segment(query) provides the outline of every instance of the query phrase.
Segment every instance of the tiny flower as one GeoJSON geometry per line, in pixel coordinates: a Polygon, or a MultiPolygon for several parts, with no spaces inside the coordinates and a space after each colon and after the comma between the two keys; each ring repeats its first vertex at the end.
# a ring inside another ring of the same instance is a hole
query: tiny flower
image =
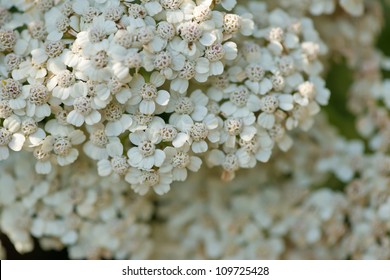
{"type": "Polygon", "coordinates": [[[277,94],[275,95],[269,95],[262,98],[261,103],[261,108],[262,112],[258,118],[258,124],[264,128],[268,129],[272,128],[275,123],[275,113],[278,108],[281,108],[282,110],[289,111],[293,109],[293,105],[292,103],[293,99],[291,95],[285,94],[277,94]]]}
{"type": "Polygon", "coordinates": [[[57,161],[60,166],[65,166],[71,164],[77,160],[79,153],[77,149],[72,146],[79,145],[85,141],[85,137],[84,133],[80,130],[74,130],[69,133],[65,133],[65,131],[60,134],[56,135],[50,135],[45,138],[43,146],[46,147],[43,152],[53,152],[57,161]]]}
{"type": "Polygon", "coordinates": [[[235,86],[230,88],[226,91],[229,95],[229,101],[224,102],[221,106],[221,110],[226,116],[241,117],[245,117],[251,113],[251,112],[255,112],[259,110],[261,106],[260,98],[250,92],[246,86],[241,85],[239,86],[235,86]]]}
{"type": "Polygon", "coordinates": [[[128,173],[126,175],[125,180],[131,184],[131,188],[137,193],[141,195],[145,195],[151,187],[157,194],[161,195],[167,193],[170,189],[170,184],[172,183],[173,179],[171,171],[165,172],[161,170],[142,170],[135,168],[130,168],[128,173]]]}
{"type": "Polygon", "coordinates": [[[257,131],[256,127],[254,126],[256,119],[255,115],[253,113],[243,118],[236,118],[232,117],[225,120],[224,125],[224,129],[221,135],[221,143],[225,144],[226,147],[231,148],[235,148],[237,139],[237,135],[241,139],[245,141],[249,141],[253,138],[257,131]]]}
{"type": "Polygon", "coordinates": [[[185,97],[180,95],[173,95],[167,108],[165,112],[174,112],[170,117],[170,121],[174,123],[178,122],[181,116],[186,115],[190,115],[194,121],[202,121],[208,113],[207,105],[209,100],[207,96],[200,90],[194,90],[189,97],[185,97]]]}
{"type": "Polygon", "coordinates": [[[71,124],[79,128],[84,122],[89,125],[93,125],[100,121],[102,115],[97,110],[92,107],[92,98],[87,95],[87,92],[79,92],[77,91],[71,94],[74,99],[73,104],[73,110],[68,113],[67,117],[67,121],[71,124]]]}
{"type": "Polygon", "coordinates": [[[115,137],[110,137],[106,135],[105,130],[103,125],[98,125],[92,126],[87,126],[90,135],[88,140],[83,146],[83,152],[91,158],[95,160],[99,160],[106,159],[109,157],[107,149],[107,145],[113,142],[119,142],[119,138],[115,137]]]}
{"type": "Polygon", "coordinates": [[[123,176],[128,172],[129,168],[128,159],[123,154],[123,146],[120,141],[115,141],[110,143],[106,145],[107,152],[111,159],[103,159],[99,160],[97,164],[98,168],[98,174],[103,177],[111,175],[112,173],[116,176],[123,176]]]}
{"type": "Polygon", "coordinates": [[[27,116],[31,117],[39,121],[40,121],[47,117],[51,114],[51,109],[49,104],[51,97],[51,95],[48,89],[45,85],[39,83],[35,83],[37,84],[23,86],[23,95],[27,103],[26,112],[27,116]]]}
{"type": "Polygon", "coordinates": [[[129,159],[129,163],[131,166],[146,170],[150,169],[154,166],[160,167],[163,163],[166,157],[165,153],[161,150],[156,148],[156,144],[160,141],[158,133],[159,132],[148,128],[145,132],[141,131],[131,133],[129,137],[131,142],[139,147],[134,147],[129,149],[127,153],[129,159]]]}
{"type": "Polygon", "coordinates": [[[185,181],[187,177],[187,169],[196,173],[200,168],[202,162],[200,158],[195,156],[191,156],[188,154],[190,147],[188,144],[180,148],[167,147],[163,150],[166,155],[166,162],[159,170],[172,170],[173,181],[185,181]]]}
{"type": "Polygon", "coordinates": [[[131,105],[139,105],[139,111],[144,114],[150,114],[157,113],[165,106],[167,106],[169,101],[170,95],[167,91],[157,89],[165,82],[157,72],[153,72],[150,78],[150,82],[146,82],[143,76],[138,75],[134,78],[130,84],[131,91],[134,93],[128,102],[131,105]],[[156,104],[162,107],[156,109],[156,104]]]}
{"type": "Polygon", "coordinates": [[[219,121],[217,117],[209,113],[201,122],[195,122],[191,117],[187,115],[183,115],[176,124],[172,123],[172,124],[177,126],[181,130],[189,135],[189,142],[194,153],[205,153],[208,149],[208,145],[206,141],[204,141],[208,139],[211,143],[217,143],[220,139],[220,133],[218,129],[220,125],[219,121]]]}
{"type": "Polygon", "coordinates": [[[5,160],[9,157],[9,149],[13,150],[14,151],[20,151],[22,148],[25,141],[25,136],[22,135],[24,134],[14,132],[12,131],[19,130],[14,128],[8,127],[11,125],[6,122],[3,123],[4,127],[0,127],[0,161],[5,160]]]}

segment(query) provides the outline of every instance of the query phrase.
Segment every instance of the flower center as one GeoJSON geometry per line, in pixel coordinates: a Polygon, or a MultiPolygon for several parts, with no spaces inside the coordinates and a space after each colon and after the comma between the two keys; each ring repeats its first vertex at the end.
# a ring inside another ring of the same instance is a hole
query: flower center
{"type": "Polygon", "coordinates": [[[160,3],[162,7],[166,10],[175,10],[179,8],[183,1],[184,0],[160,0],[160,3]]]}
{"type": "Polygon", "coordinates": [[[200,141],[206,139],[208,135],[208,129],[207,129],[205,124],[203,123],[196,123],[194,124],[193,124],[190,130],[190,135],[193,139],[195,141],[200,141]]]}
{"type": "Polygon", "coordinates": [[[38,106],[45,104],[50,98],[50,94],[48,90],[45,86],[40,84],[35,84],[37,85],[33,85],[30,90],[30,94],[29,101],[34,104],[38,106]]]}
{"type": "Polygon", "coordinates": [[[173,25],[172,24],[165,21],[161,22],[157,25],[157,32],[160,37],[166,40],[171,40],[175,35],[175,29],[173,25]]]}
{"type": "Polygon", "coordinates": [[[153,63],[156,70],[161,70],[166,68],[170,66],[172,61],[172,58],[169,52],[163,51],[157,54],[156,55],[153,63]]]}
{"type": "Polygon", "coordinates": [[[74,107],[77,112],[83,115],[87,115],[92,112],[92,108],[91,105],[92,101],[90,97],[79,97],[75,99],[74,103],[74,107]]]}
{"type": "Polygon", "coordinates": [[[242,131],[243,125],[243,123],[241,119],[237,119],[231,118],[225,121],[225,130],[227,131],[229,135],[234,136],[238,135],[242,131]]]}
{"type": "Polygon", "coordinates": [[[190,157],[187,153],[183,152],[179,152],[173,156],[172,161],[172,165],[175,167],[180,168],[184,168],[188,166],[190,162],[190,157]]]}
{"type": "Polygon", "coordinates": [[[42,148],[38,148],[34,150],[33,154],[36,159],[40,161],[43,161],[48,159],[50,155],[50,153],[48,153],[44,152],[42,148]]]}
{"type": "Polygon", "coordinates": [[[190,114],[193,112],[194,108],[193,104],[190,98],[186,97],[181,97],[177,102],[175,108],[175,112],[179,114],[190,114]]]}
{"type": "Polygon", "coordinates": [[[55,41],[53,42],[47,42],[45,45],[45,50],[46,54],[50,57],[56,57],[60,55],[64,49],[64,44],[60,41],[55,41]]]}
{"type": "Polygon", "coordinates": [[[75,77],[73,73],[68,70],[63,70],[58,76],[58,84],[60,87],[67,88],[71,86],[75,83],[75,77]]]}
{"type": "Polygon", "coordinates": [[[6,79],[1,81],[1,97],[4,99],[15,99],[15,98],[19,97],[22,91],[21,85],[19,82],[14,80],[10,78],[6,79]]]}
{"type": "Polygon", "coordinates": [[[198,23],[194,22],[185,22],[180,29],[181,36],[185,41],[189,42],[193,42],[197,41],[201,38],[202,34],[202,30],[200,28],[198,23]]]}
{"type": "Polygon", "coordinates": [[[224,17],[224,25],[223,23],[224,30],[226,33],[231,34],[236,32],[240,29],[241,25],[241,19],[239,15],[233,14],[226,14],[224,17]]]}
{"type": "Polygon", "coordinates": [[[113,102],[113,103],[108,104],[104,111],[105,118],[109,121],[114,121],[118,120],[122,117],[123,113],[123,107],[119,104],[113,102]]]}
{"type": "Polygon", "coordinates": [[[247,103],[249,97],[249,93],[247,89],[245,87],[241,87],[235,91],[231,93],[230,97],[230,101],[234,104],[239,107],[244,107],[247,103]]]}
{"type": "Polygon", "coordinates": [[[94,55],[92,59],[97,68],[103,68],[107,66],[109,61],[107,53],[103,50],[99,51],[94,55]]]}
{"type": "Polygon", "coordinates": [[[160,133],[162,137],[162,140],[166,142],[167,141],[173,141],[173,140],[177,135],[178,134],[176,128],[170,125],[168,125],[161,129],[160,133]]]}
{"type": "Polygon", "coordinates": [[[100,129],[93,132],[90,137],[91,142],[95,145],[101,148],[103,148],[107,145],[108,141],[108,137],[106,135],[104,130],[102,129],[100,129]]]}
{"type": "Polygon", "coordinates": [[[221,43],[216,43],[211,46],[206,48],[205,53],[206,58],[213,62],[221,60],[224,56],[225,55],[225,51],[221,43]]]}
{"type": "Polygon", "coordinates": [[[12,109],[9,104],[9,101],[7,100],[0,100],[0,118],[7,118],[12,115],[13,110],[12,109]]]}
{"type": "Polygon", "coordinates": [[[150,187],[154,186],[158,184],[160,180],[160,175],[154,170],[150,170],[152,171],[143,171],[143,172],[141,176],[142,183],[149,187],[150,187]]]}
{"type": "Polygon", "coordinates": [[[261,110],[267,113],[273,113],[278,108],[279,104],[279,100],[274,96],[267,96],[262,99],[261,110]]]}
{"type": "Polygon", "coordinates": [[[155,145],[150,141],[146,140],[142,142],[138,147],[142,155],[146,157],[149,156],[153,155],[155,151],[155,145]]]}
{"type": "Polygon", "coordinates": [[[157,90],[156,86],[150,83],[145,83],[141,88],[141,96],[143,99],[148,101],[153,100],[157,97],[157,90]]]}
{"type": "Polygon", "coordinates": [[[68,138],[69,137],[59,137],[55,139],[54,147],[54,151],[57,155],[64,156],[68,155],[72,147],[71,143],[68,138]]]}
{"type": "Polygon", "coordinates": [[[259,65],[255,64],[250,64],[252,65],[247,66],[245,70],[246,74],[250,81],[257,82],[261,81],[263,78],[265,74],[265,72],[263,68],[259,65]]]}
{"type": "Polygon", "coordinates": [[[237,156],[233,154],[230,154],[226,155],[225,159],[222,165],[223,168],[227,171],[231,172],[235,171],[239,169],[239,164],[237,156]]]}
{"type": "Polygon", "coordinates": [[[111,163],[112,169],[116,174],[120,175],[124,175],[127,173],[129,166],[125,157],[123,156],[116,156],[111,159],[111,163]]]}
{"type": "Polygon", "coordinates": [[[11,142],[12,138],[12,133],[6,129],[4,128],[0,128],[0,146],[4,146],[9,144],[11,142]]]}
{"type": "Polygon", "coordinates": [[[27,119],[22,122],[22,128],[21,128],[23,133],[27,136],[32,134],[36,132],[38,128],[38,125],[36,121],[32,119],[27,119]]]}

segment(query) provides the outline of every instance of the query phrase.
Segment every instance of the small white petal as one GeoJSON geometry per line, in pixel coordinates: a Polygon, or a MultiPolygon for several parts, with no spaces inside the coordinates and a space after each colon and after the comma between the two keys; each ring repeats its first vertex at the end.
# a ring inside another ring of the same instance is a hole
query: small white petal
{"type": "Polygon", "coordinates": [[[104,159],[104,160],[97,161],[99,162],[97,163],[98,169],[98,174],[101,176],[106,176],[110,175],[112,171],[111,166],[111,164],[109,160],[104,159]]]}
{"type": "Polygon", "coordinates": [[[25,136],[21,134],[17,133],[15,133],[14,135],[13,133],[12,139],[8,145],[10,149],[12,149],[14,151],[20,151],[22,148],[25,141],[25,136]]]}
{"type": "Polygon", "coordinates": [[[192,147],[192,151],[195,153],[203,153],[207,151],[208,150],[208,146],[206,142],[202,140],[202,141],[197,142],[193,142],[192,146],[190,147],[192,147]]]}
{"type": "Polygon", "coordinates": [[[166,106],[168,103],[170,99],[170,95],[167,91],[163,90],[159,90],[161,91],[158,91],[158,94],[156,99],[156,103],[162,106],[166,106]]]}
{"type": "Polygon", "coordinates": [[[0,161],[8,159],[9,155],[9,150],[7,146],[0,146],[0,161]]]}
{"type": "Polygon", "coordinates": [[[49,174],[51,172],[52,168],[52,166],[49,160],[45,161],[40,161],[36,162],[35,169],[38,174],[49,174]]]}
{"type": "Polygon", "coordinates": [[[157,149],[155,152],[155,166],[160,167],[163,163],[166,157],[165,153],[161,150],[157,149]]]}
{"type": "Polygon", "coordinates": [[[92,111],[89,115],[85,117],[85,122],[89,125],[93,125],[99,122],[101,118],[101,114],[97,111],[96,110],[92,111]]]}
{"type": "Polygon", "coordinates": [[[172,142],[172,145],[177,148],[179,148],[183,146],[189,139],[189,135],[185,133],[180,132],[172,142]]]}
{"type": "Polygon", "coordinates": [[[155,103],[152,101],[150,101],[142,100],[139,106],[139,109],[142,114],[145,114],[149,115],[154,113],[155,109],[155,103]]]}

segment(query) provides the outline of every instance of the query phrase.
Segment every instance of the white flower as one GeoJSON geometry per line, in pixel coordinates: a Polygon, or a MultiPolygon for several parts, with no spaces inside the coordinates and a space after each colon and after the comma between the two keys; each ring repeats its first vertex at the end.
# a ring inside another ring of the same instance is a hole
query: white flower
{"type": "Polygon", "coordinates": [[[105,125],[105,133],[109,136],[118,136],[123,133],[127,130],[132,126],[133,122],[131,115],[124,113],[124,109],[123,105],[116,102],[111,102],[103,111],[104,120],[107,121],[105,125]]]}
{"type": "Polygon", "coordinates": [[[165,153],[161,150],[156,148],[156,144],[160,143],[159,130],[153,130],[149,128],[145,132],[141,131],[131,133],[129,137],[131,142],[139,147],[134,147],[129,149],[127,153],[129,160],[129,164],[134,167],[137,167],[141,169],[148,170],[155,166],[160,167],[163,163],[166,157],[165,153]]]}
{"type": "Polygon", "coordinates": [[[26,105],[25,97],[22,93],[22,87],[21,83],[17,81],[10,78],[1,81],[0,88],[0,100],[8,100],[10,108],[16,111],[17,112],[24,111],[24,109],[26,105]]]}
{"type": "Polygon", "coordinates": [[[108,52],[109,47],[109,43],[106,39],[103,42],[91,50],[91,52],[86,55],[84,55],[82,59],[80,59],[77,65],[77,70],[81,72],[85,76],[86,80],[99,81],[97,82],[107,81],[111,75],[111,71],[112,67],[110,63],[110,58],[108,52]]]}
{"type": "Polygon", "coordinates": [[[310,12],[314,15],[329,14],[333,12],[335,8],[335,4],[334,0],[314,0],[310,1],[312,2],[309,7],[310,12]]]}
{"type": "Polygon", "coordinates": [[[211,2],[216,2],[213,4],[219,4],[225,9],[228,11],[231,11],[236,6],[237,2],[236,0],[220,0],[216,1],[208,0],[198,0],[195,2],[199,5],[205,5],[209,6],[213,3],[211,2]]]}
{"type": "Polygon", "coordinates": [[[9,157],[9,149],[16,151],[20,151],[22,148],[25,141],[25,137],[24,135],[20,133],[16,133],[19,129],[20,125],[14,125],[14,122],[9,122],[6,120],[3,124],[4,127],[0,127],[0,161],[5,160],[9,157]]]}
{"type": "Polygon", "coordinates": [[[22,61],[19,66],[19,67],[13,70],[12,73],[12,78],[18,81],[22,81],[27,79],[27,81],[31,84],[32,84],[38,80],[38,81],[43,79],[47,74],[47,69],[41,65],[33,63],[31,58],[27,56],[26,60],[22,61]]]}
{"type": "Polygon", "coordinates": [[[221,106],[221,111],[227,116],[240,117],[244,117],[248,116],[252,112],[257,112],[261,107],[261,103],[260,98],[250,92],[247,87],[243,85],[233,86],[225,91],[229,96],[229,101],[224,102],[221,106]]]}
{"type": "Polygon", "coordinates": [[[254,125],[256,120],[256,116],[252,113],[247,116],[243,118],[229,118],[224,121],[224,129],[221,134],[221,138],[220,142],[228,148],[235,148],[236,146],[237,137],[245,141],[250,141],[258,131],[254,125]]]}
{"type": "Polygon", "coordinates": [[[109,52],[112,57],[112,71],[114,76],[120,81],[126,83],[131,81],[132,77],[131,73],[138,73],[139,69],[143,66],[143,60],[141,52],[140,54],[138,48],[131,48],[127,49],[121,46],[115,44],[111,46],[109,52]]]}
{"type": "Polygon", "coordinates": [[[107,44],[107,39],[110,35],[115,33],[117,30],[116,23],[110,20],[106,20],[103,15],[92,18],[94,19],[91,25],[86,31],[82,31],[77,34],[77,38],[76,42],[78,42],[83,49],[82,54],[87,57],[90,53],[95,53],[99,49],[104,49],[107,44]]]}
{"type": "Polygon", "coordinates": [[[154,71],[152,70],[158,71],[161,75],[167,79],[172,80],[175,76],[176,72],[182,70],[185,64],[185,57],[181,54],[177,52],[173,51],[162,51],[155,54],[150,53],[144,50],[143,53],[143,67],[149,72],[154,71]]]}
{"type": "Polygon", "coordinates": [[[89,139],[83,146],[83,150],[91,159],[98,160],[107,159],[109,155],[107,149],[107,145],[113,142],[119,142],[119,137],[111,137],[107,136],[105,132],[104,125],[98,124],[94,126],[87,126],[87,130],[88,130],[90,134],[89,139]]]}
{"type": "Polygon", "coordinates": [[[31,222],[30,216],[26,208],[20,203],[16,203],[11,206],[3,209],[1,217],[0,224],[2,230],[8,237],[15,246],[15,249],[20,253],[30,252],[33,248],[33,241],[29,232],[29,226],[31,222]]]}
{"type": "Polygon", "coordinates": [[[227,181],[231,181],[235,176],[235,172],[241,168],[247,167],[250,160],[249,154],[244,150],[240,149],[226,154],[221,150],[213,149],[208,153],[207,158],[207,162],[210,167],[217,166],[222,166],[224,170],[222,174],[222,180],[227,181]]]}
{"type": "Polygon", "coordinates": [[[258,117],[258,124],[262,127],[269,129],[273,127],[275,123],[275,113],[278,108],[283,109],[281,110],[289,111],[293,109],[293,97],[288,94],[276,94],[272,95],[268,95],[262,98],[261,103],[261,107],[262,113],[258,117]]]}
{"type": "Polygon", "coordinates": [[[72,105],[71,93],[74,96],[82,96],[86,91],[86,84],[83,82],[76,79],[75,73],[70,71],[66,69],[66,67],[63,63],[60,68],[54,67],[50,69],[53,74],[53,76],[48,80],[47,84],[47,88],[51,91],[53,96],[58,98],[62,100],[65,105],[72,105]]]}
{"type": "Polygon", "coordinates": [[[179,148],[183,146],[189,139],[190,136],[186,133],[182,132],[178,132],[177,128],[170,124],[166,124],[164,120],[159,117],[154,117],[150,124],[148,126],[150,130],[159,131],[159,136],[162,142],[171,142],[174,147],[179,148]]]}
{"type": "Polygon", "coordinates": [[[200,168],[202,162],[200,158],[195,156],[190,156],[188,152],[189,152],[190,146],[187,144],[179,148],[167,147],[163,150],[166,155],[166,162],[160,169],[161,171],[170,170],[172,171],[173,179],[175,181],[185,181],[187,177],[187,169],[196,173],[200,168]]]}
{"type": "Polygon", "coordinates": [[[37,121],[41,121],[46,117],[50,116],[51,112],[51,109],[48,103],[51,102],[51,94],[46,86],[39,83],[29,85],[25,85],[22,89],[23,95],[26,101],[26,115],[33,118],[37,121]]]}
{"type": "Polygon", "coordinates": [[[195,121],[202,121],[208,113],[207,105],[209,100],[207,96],[200,90],[194,90],[189,97],[185,97],[181,95],[173,94],[166,110],[167,113],[174,112],[170,117],[170,122],[174,123],[178,122],[181,116],[185,115],[189,115],[195,121]]]}
{"type": "Polygon", "coordinates": [[[183,21],[185,16],[183,11],[181,10],[182,4],[185,0],[160,0],[160,3],[163,9],[166,13],[166,20],[172,24],[179,23],[183,21]]]}
{"type": "Polygon", "coordinates": [[[113,173],[117,176],[123,176],[128,172],[129,168],[128,160],[123,154],[123,146],[120,141],[114,141],[106,145],[107,152],[111,159],[105,159],[99,160],[97,164],[98,168],[98,174],[101,176],[108,176],[113,173]]]}
{"type": "Polygon", "coordinates": [[[77,149],[72,146],[78,145],[84,142],[86,138],[84,134],[81,130],[74,130],[67,134],[64,130],[61,134],[55,135],[51,135],[47,136],[43,142],[43,152],[47,153],[49,152],[53,152],[57,161],[60,166],[65,166],[71,164],[77,160],[79,153],[77,149]]]}
{"type": "Polygon", "coordinates": [[[208,143],[204,140],[208,139],[212,143],[217,143],[220,139],[220,134],[219,130],[220,124],[219,119],[215,115],[209,114],[200,122],[195,122],[191,117],[187,115],[183,115],[178,121],[178,123],[171,123],[178,127],[182,131],[189,135],[189,141],[191,145],[192,151],[195,153],[205,153],[208,149],[208,143]]]}
{"type": "Polygon", "coordinates": [[[67,121],[74,126],[78,127],[82,126],[84,122],[89,125],[93,125],[99,122],[101,118],[101,114],[97,110],[92,107],[92,98],[87,95],[87,92],[82,93],[78,92],[71,93],[74,99],[73,104],[73,110],[68,113],[67,117],[67,121]]]}
{"type": "Polygon", "coordinates": [[[284,128],[280,124],[276,123],[272,128],[268,130],[268,132],[270,136],[277,144],[280,149],[285,152],[291,148],[293,144],[293,140],[292,139],[286,132],[284,128]]]}
{"type": "Polygon", "coordinates": [[[223,44],[218,43],[214,43],[213,45],[206,47],[205,52],[205,57],[209,62],[209,76],[221,75],[224,69],[224,66],[221,60],[225,61],[229,61],[234,60],[237,56],[237,47],[236,43],[232,42],[227,42],[223,44]]]}
{"type": "Polygon", "coordinates": [[[168,105],[170,95],[166,90],[157,90],[164,82],[164,80],[159,73],[153,72],[150,78],[150,82],[145,82],[144,76],[138,75],[132,79],[130,84],[130,88],[134,95],[129,99],[128,104],[133,105],[139,105],[139,111],[144,114],[149,114],[158,113],[162,112],[162,108],[168,105]],[[161,106],[156,108],[156,104],[161,106]]]}
{"type": "Polygon", "coordinates": [[[240,149],[244,149],[248,153],[250,158],[248,163],[248,167],[252,168],[256,165],[256,161],[263,162],[267,162],[270,158],[274,144],[274,142],[269,135],[266,130],[262,129],[263,128],[258,128],[254,137],[247,141],[243,139],[239,140],[240,149]]]}
{"type": "Polygon", "coordinates": [[[161,195],[167,193],[170,189],[170,184],[172,183],[173,179],[171,171],[165,172],[161,170],[140,170],[136,168],[130,168],[128,173],[126,175],[125,180],[131,184],[131,188],[137,193],[141,195],[145,195],[151,187],[157,194],[161,195]]]}
{"type": "Polygon", "coordinates": [[[15,115],[14,115],[4,120],[4,125],[8,127],[12,127],[14,131],[16,128],[22,132],[26,139],[26,143],[25,141],[26,146],[30,147],[34,147],[40,145],[45,137],[46,137],[46,134],[44,130],[38,126],[38,124],[34,119],[27,117],[23,117],[21,118],[15,115]]]}

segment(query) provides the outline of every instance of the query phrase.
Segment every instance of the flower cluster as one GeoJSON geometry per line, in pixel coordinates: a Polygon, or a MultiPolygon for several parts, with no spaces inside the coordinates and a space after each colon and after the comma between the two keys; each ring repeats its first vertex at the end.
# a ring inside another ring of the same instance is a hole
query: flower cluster
{"type": "Polygon", "coordinates": [[[3,168],[2,175],[0,179],[0,206],[2,210],[0,218],[0,228],[10,239],[19,253],[30,252],[33,248],[33,238],[39,239],[41,247],[46,250],[58,250],[67,247],[70,257],[74,259],[99,259],[103,258],[110,259],[148,258],[151,254],[152,244],[150,240],[151,229],[149,221],[153,212],[152,202],[129,191],[126,183],[108,178],[101,179],[94,174],[91,162],[86,160],[78,161],[74,168],[66,167],[54,167],[49,176],[37,175],[31,163],[31,154],[21,152],[12,157],[3,168]]]}
{"type": "MultiPolygon", "coordinates": [[[[20,0],[10,1],[0,0],[0,233],[6,235],[19,253],[33,251],[35,239],[44,250],[67,249],[69,257],[75,259],[390,259],[390,78],[390,58],[377,48],[377,38],[383,26],[384,1],[352,0],[243,0],[20,0]],[[340,71],[332,62],[342,66],[343,87],[332,85],[332,77],[340,71]],[[332,89],[332,99],[325,83],[326,73],[332,89]]],[[[0,242],[0,259],[7,257],[0,242]]]]}
{"type": "Polygon", "coordinates": [[[209,167],[219,166],[223,169],[222,178],[230,181],[240,168],[252,168],[259,162],[268,162],[275,145],[285,152],[294,144],[289,132],[297,127],[307,131],[313,123],[313,118],[328,101],[330,93],[320,75],[323,69],[319,57],[327,51],[309,18],[295,18],[278,9],[268,13],[264,5],[251,2],[247,7],[239,6],[233,11],[236,1],[224,1],[216,8],[213,1],[172,0],[150,1],[91,1],[35,1],[32,7],[15,6],[17,12],[10,13],[4,6],[5,17],[0,30],[0,44],[2,61],[0,92],[0,160],[7,160],[11,151],[31,151],[36,159],[35,169],[38,174],[50,174],[56,166],[66,166],[75,163],[82,152],[97,162],[97,171],[100,176],[122,177],[135,192],[144,195],[151,189],[160,195],[169,192],[171,182],[186,180],[188,171],[197,172],[204,160],[209,167]],[[261,20],[253,19],[252,10],[257,10],[264,15],[261,20]]]}

